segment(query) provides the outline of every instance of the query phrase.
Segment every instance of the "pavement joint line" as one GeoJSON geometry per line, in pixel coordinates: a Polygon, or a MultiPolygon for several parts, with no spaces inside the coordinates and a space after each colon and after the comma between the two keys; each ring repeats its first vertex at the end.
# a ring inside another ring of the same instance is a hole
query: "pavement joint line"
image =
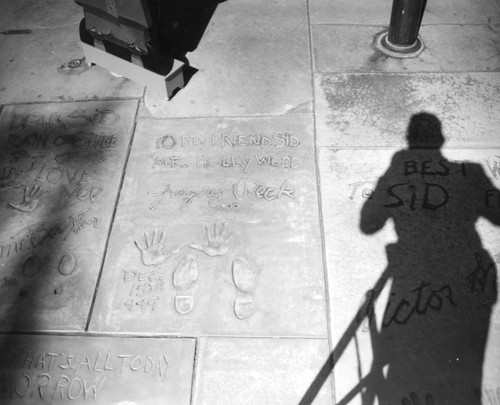
{"type": "Polygon", "coordinates": [[[295,336],[273,336],[239,335],[198,335],[197,338],[202,339],[235,339],[264,340],[310,340],[325,341],[329,339],[326,335],[322,337],[316,336],[303,336],[299,335],[295,336]]]}
{"type": "MultiPolygon", "coordinates": [[[[55,27],[32,27],[17,27],[13,29],[5,30],[6,31],[21,31],[28,30],[32,32],[27,32],[22,34],[20,33],[14,35],[30,35],[35,31],[42,31],[57,30],[69,28],[74,27],[78,27],[80,23],[81,22],[77,22],[69,24],[57,26],[55,27]]],[[[4,34],[3,30],[0,34],[4,34]]]]}
{"type": "Polygon", "coordinates": [[[371,24],[351,23],[353,24],[347,23],[326,22],[313,23],[315,22],[311,23],[311,27],[320,26],[333,26],[348,27],[352,26],[353,27],[364,27],[387,28],[389,27],[389,25],[380,23],[381,24],[371,24]]]}
{"type": "Polygon", "coordinates": [[[101,332],[68,331],[9,331],[0,333],[0,337],[16,335],[23,336],[31,336],[38,337],[42,336],[65,337],[95,338],[107,338],[128,339],[132,338],[137,339],[186,339],[193,340],[197,339],[197,336],[188,336],[160,334],[140,334],[101,332]]]}
{"type": "MultiPolygon", "coordinates": [[[[317,115],[316,104],[315,67],[313,26],[311,23],[310,0],[306,0],[307,13],[308,33],[309,60],[310,66],[310,77],[313,101],[312,105],[313,119],[313,131],[314,153],[316,181],[317,204],[318,214],[318,223],[321,241],[321,257],[323,268],[323,275],[325,299],[325,309],[328,344],[328,360],[334,348],[331,335],[332,325],[332,319],[330,309],[328,266],[326,255],[326,247],[325,228],[323,214],[321,179],[320,163],[319,156],[317,122],[318,120],[317,115]]],[[[331,390],[331,398],[334,404],[337,402],[335,386],[335,374],[333,368],[328,379],[331,390]]]]}
{"type": "Polygon", "coordinates": [[[417,71],[407,72],[389,71],[386,72],[382,71],[353,71],[349,70],[327,71],[317,71],[314,73],[325,75],[325,74],[332,75],[338,74],[341,75],[349,74],[352,75],[384,75],[388,76],[393,75],[429,75],[433,74],[438,75],[466,74],[475,73],[483,73],[496,74],[500,73],[500,67],[488,70],[471,70],[449,71],[442,70],[438,71],[417,71]]]}
{"type": "MultiPolygon", "coordinates": [[[[360,150],[364,151],[369,150],[386,150],[388,151],[399,150],[406,147],[403,143],[399,146],[392,147],[388,146],[383,146],[379,147],[375,146],[347,146],[343,147],[329,146],[319,146],[318,150],[323,151],[335,151],[333,152],[344,150],[360,150]]],[[[441,148],[445,152],[448,150],[460,151],[461,150],[483,150],[500,149],[500,145],[484,146],[473,146],[465,145],[461,147],[460,146],[448,147],[445,146],[441,148]]],[[[420,150],[425,150],[424,148],[420,150]]]]}
{"type": "Polygon", "coordinates": [[[134,119],[133,121],[129,143],[124,162],[117,194],[114,204],[113,212],[109,223],[109,227],[104,248],[103,256],[102,257],[99,272],[96,281],[88,313],[85,328],[85,332],[89,328],[99,287],[106,259],[111,233],[112,232],[117,210],[126,173],[135,133],[137,125],[137,118],[139,110],[139,101],[137,101],[134,119]]]}
{"type": "Polygon", "coordinates": [[[205,116],[179,117],[175,116],[165,117],[158,117],[138,116],[137,120],[152,120],[156,121],[167,120],[187,120],[210,119],[244,119],[251,118],[249,119],[268,118],[284,117],[299,116],[311,116],[313,115],[312,111],[307,113],[296,113],[274,114],[266,114],[234,115],[209,115],[205,116]]]}
{"type": "MultiPolygon", "coordinates": [[[[500,19],[497,21],[487,22],[456,22],[430,23],[422,24],[421,27],[446,26],[491,26],[500,25],[500,19]]],[[[311,26],[325,26],[354,27],[362,27],[385,28],[385,29],[389,28],[389,24],[375,24],[347,23],[325,22],[321,22],[319,23],[312,23],[311,26]]]]}
{"type": "Polygon", "coordinates": [[[190,404],[193,405],[195,404],[197,399],[196,396],[197,388],[198,374],[201,374],[201,363],[199,360],[200,356],[201,346],[200,342],[197,337],[195,340],[195,348],[194,352],[192,376],[191,381],[190,404]],[[197,369],[200,368],[200,370],[197,369]]]}
{"type": "Polygon", "coordinates": [[[189,339],[193,340],[210,339],[219,339],[236,340],[240,339],[253,340],[282,340],[327,341],[327,337],[287,336],[258,336],[236,335],[186,335],[172,334],[150,333],[111,332],[86,331],[9,331],[0,333],[0,337],[16,335],[27,336],[81,337],[82,338],[95,338],[99,337],[106,338],[114,338],[125,339],[129,338],[144,339],[189,339]]]}
{"type": "Polygon", "coordinates": [[[130,100],[139,101],[142,97],[125,97],[123,98],[105,98],[91,99],[65,100],[53,100],[51,101],[47,100],[35,101],[21,102],[3,103],[2,106],[17,106],[28,105],[49,104],[82,103],[94,101],[92,102],[99,102],[103,101],[107,102],[116,101],[132,101],[130,100]]]}

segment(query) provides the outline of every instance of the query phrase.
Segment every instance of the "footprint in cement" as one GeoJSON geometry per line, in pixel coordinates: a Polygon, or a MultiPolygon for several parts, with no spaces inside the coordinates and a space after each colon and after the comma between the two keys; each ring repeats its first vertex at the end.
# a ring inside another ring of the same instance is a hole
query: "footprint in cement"
{"type": "Polygon", "coordinates": [[[191,255],[188,255],[180,261],[174,270],[173,275],[173,285],[175,289],[179,291],[179,294],[175,297],[174,306],[177,312],[182,315],[190,313],[194,306],[194,298],[192,295],[192,289],[198,278],[199,273],[197,263],[195,257],[191,255]]]}
{"type": "Polygon", "coordinates": [[[41,267],[41,263],[40,259],[36,256],[31,256],[24,262],[23,266],[22,273],[25,277],[29,277],[30,278],[36,276],[40,271],[41,267]]]}
{"type": "Polygon", "coordinates": [[[251,265],[244,258],[238,257],[233,260],[232,267],[232,273],[234,285],[236,286],[237,292],[234,304],[234,312],[237,318],[241,320],[244,320],[248,318],[252,315],[254,307],[254,300],[253,293],[256,287],[256,275],[251,265]]]}
{"type": "Polygon", "coordinates": [[[72,254],[64,254],[61,258],[58,266],[58,270],[60,274],[65,275],[70,275],[75,271],[76,265],[76,259],[74,255],[72,254]]]}

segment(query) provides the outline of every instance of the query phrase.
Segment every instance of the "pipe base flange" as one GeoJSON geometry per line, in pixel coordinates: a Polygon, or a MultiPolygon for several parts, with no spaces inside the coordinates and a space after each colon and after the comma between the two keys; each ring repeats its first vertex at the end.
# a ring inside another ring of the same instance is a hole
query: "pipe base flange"
{"type": "Polygon", "coordinates": [[[376,48],[381,52],[386,55],[390,57],[399,58],[410,58],[417,57],[425,48],[424,44],[421,38],[417,37],[415,43],[409,46],[401,46],[393,44],[388,40],[388,31],[385,31],[377,36],[375,43],[376,48]]]}

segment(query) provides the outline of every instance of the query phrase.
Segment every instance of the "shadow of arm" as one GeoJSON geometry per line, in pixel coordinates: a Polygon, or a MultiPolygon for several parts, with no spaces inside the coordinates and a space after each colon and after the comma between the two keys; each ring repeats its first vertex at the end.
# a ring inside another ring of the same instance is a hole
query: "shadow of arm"
{"type": "Polygon", "coordinates": [[[371,235],[381,230],[389,218],[389,210],[383,205],[382,196],[384,189],[384,178],[382,177],[379,181],[372,195],[365,203],[361,211],[360,220],[360,229],[364,234],[371,235]]]}
{"type": "Polygon", "coordinates": [[[481,166],[477,165],[474,169],[478,175],[477,183],[480,184],[481,190],[484,194],[484,199],[479,199],[480,206],[479,209],[479,215],[489,221],[496,226],[500,226],[500,190],[496,188],[484,171],[481,166]]]}

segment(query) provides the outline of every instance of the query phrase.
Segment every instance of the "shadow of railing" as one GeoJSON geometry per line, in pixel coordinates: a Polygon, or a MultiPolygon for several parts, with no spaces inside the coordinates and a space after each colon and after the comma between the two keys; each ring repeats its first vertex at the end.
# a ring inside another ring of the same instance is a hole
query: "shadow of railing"
{"type": "MultiPolygon", "coordinates": [[[[312,404],[318,393],[333,371],[335,366],[335,361],[339,359],[356,336],[356,334],[363,323],[364,318],[368,320],[370,336],[372,343],[377,337],[375,310],[374,304],[390,278],[386,270],[380,277],[371,290],[369,290],[363,303],[355,316],[349,324],[342,336],[329,356],[299,403],[299,405],[308,405],[312,404]]],[[[364,391],[367,387],[372,386],[381,377],[381,371],[373,368],[370,374],[361,379],[336,405],[344,405],[349,403],[355,396],[364,391]]],[[[373,395],[373,391],[366,392],[367,396],[373,395]]],[[[377,363],[374,357],[374,365],[377,363]]]]}

